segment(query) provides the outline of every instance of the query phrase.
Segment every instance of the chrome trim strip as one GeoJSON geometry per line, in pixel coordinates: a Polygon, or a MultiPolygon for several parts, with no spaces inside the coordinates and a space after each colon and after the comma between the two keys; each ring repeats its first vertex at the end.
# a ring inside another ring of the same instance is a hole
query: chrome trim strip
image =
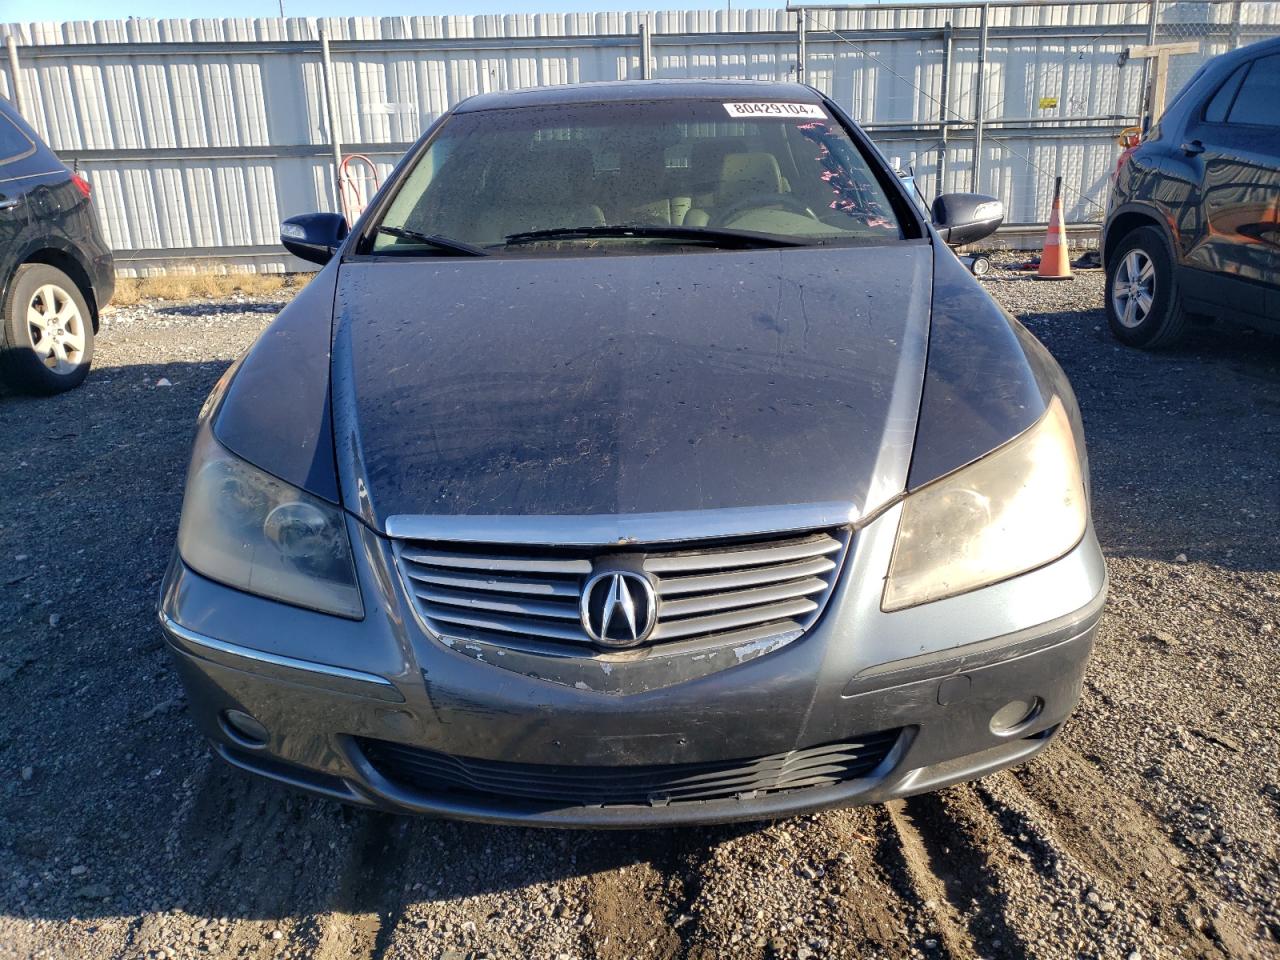
{"type": "Polygon", "coordinates": [[[844,700],[868,693],[872,694],[923,680],[932,680],[1004,665],[1018,659],[1072,643],[1093,632],[1100,621],[1109,587],[1105,584],[1090,602],[1078,610],[1033,627],[956,647],[947,648],[908,658],[870,666],[854,674],[840,695],[844,700]]]}
{"type": "Polygon", "coordinates": [[[216,655],[250,661],[254,664],[291,672],[298,672],[327,678],[339,683],[333,687],[338,690],[345,682],[348,691],[371,695],[384,700],[403,702],[403,697],[391,681],[378,675],[273,654],[222,641],[193,631],[180,625],[165,612],[159,614],[163,629],[188,653],[236,669],[236,665],[227,663],[216,655]]]}
{"type": "MultiPolygon", "coordinates": [[[[10,183],[23,180],[66,173],[69,175],[70,171],[65,168],[56,168],[56,169],[10,177],[0,177],[0,183],[10,183]]],[[[33,153],[35,149],[33,145],[33,149],[22,154],[7,158],[0,158],[0,164],[7,164],[26,157],[33,153]]]]}
{"type": "Polygon", "coordinates": [[[599,546],[658,543],[780,533],[852,524],[862,516],[858,506],[844,501],[785,505],[610,515],[393,515],[386,520],[386,534],[393,539],[549,546],[599,546]]]}

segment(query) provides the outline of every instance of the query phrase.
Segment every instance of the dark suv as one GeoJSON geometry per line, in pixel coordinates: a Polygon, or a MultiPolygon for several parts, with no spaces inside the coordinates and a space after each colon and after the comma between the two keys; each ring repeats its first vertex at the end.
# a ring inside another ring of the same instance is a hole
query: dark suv
{"type": "Polygon", "coordinates": [[[1280,38],[1254,44],[1208,61],[1184,87],[1142,143],[1122,153],[1114,178],[1102,244],[1107,276],[1106,310],[1111,330],[1123,343],[1148,348],[1167,346],[1181,337],[1190,315],[1224,316],[1269,329],[1280,329],[1280,38]]]}
{"type": "Polygon", "coordinates": [[[100,308],[108,302],[114,289],[113,258],[102,237],[90,197],[90,184],[66,168],[8,102],[0,97],[0,378],[7,387],[25,392],[52,394],[80,385],[89,371],[100,308]]]}

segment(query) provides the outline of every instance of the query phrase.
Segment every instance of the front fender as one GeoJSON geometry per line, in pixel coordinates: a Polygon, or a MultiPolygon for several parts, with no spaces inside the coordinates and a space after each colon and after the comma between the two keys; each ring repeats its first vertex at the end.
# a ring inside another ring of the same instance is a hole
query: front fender
{"type": "Polygon", "coordinates": [[[219,442],[234,454],[282,480],[333,503],[339,503],[329,389],[330,342],[337,262],[336,258],[320,271],[255,341],[234,371],[214,416],[213,432],[219,442]]]}
{"type": "Polygon", "coordinates": [[[1104,228],[1100,244],[1100,256],[1102,263],[1107,264],[1108,251],[1125,235],[1140,226],[1153,226],[1160,230],[1175,262],[1180,256],[1178,252],[1181,248],[1179,225],[1153,204],[1140,201],[1126,201],[1113,209],[1104,228]]]}
{"type": "Polygon", "coordinates": [[[1043,415],[1052,396],[1061,396],[1070,411],[1075,405],[1061,368],[1037,340],[1001,308],[944,244],[936,244],[934,292],[926,369],[918,423],[907,487],[909,492],[975,461],[1027,429],[1043,415]]]}

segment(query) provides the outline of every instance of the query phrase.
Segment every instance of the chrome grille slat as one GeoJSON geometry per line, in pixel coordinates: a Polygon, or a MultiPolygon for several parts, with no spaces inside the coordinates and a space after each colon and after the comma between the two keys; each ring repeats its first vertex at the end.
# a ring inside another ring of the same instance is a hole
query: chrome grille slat
{"type": "Polygon", "coordinates": [[[648,557],[644,563],[644,569],[649,573],[662,574],[686,571],[695,571],[774,564],[792,560],[796,560],[838,552],[842,546],[840,542],[826,533],[801,540],[772,545],[746,548],[713,550],[697,553],[679,553],[667,556],[648,557]]]}
{"type": "Polygon", "coordinates": [[[577,623],[579,616],[577,604],[566,604],[488,594],[472,595],[457,591],[416,587],[415,592],[418,597],[429,602],[466,609],[561,619],[570,619],[577,623]]]}
{"type": "Polygon", "coordinates": [[[737,570],[731,572],[683,576],[663,577],[658,583],[658,594],[663,597],[728,590],[826,574],[835,569],[836,563],[827,556],[809,560],[737,570]]]}
{"type": "Polygon", "coordinates": [[[667,621],[660,620],[652,638],[657,641],[681,638],[696,634],[726,631],[749,624],[764,622],[805,615],[818,609],[818,605],[808,597],[710,615],[667,621]]]}
{"type": "Polygon", "coordinates": [[[415,569],[409,568],[406,574],[415,581],[453,589],[549,596],[571,598],[576,604],[580,589],[575,580],[552,581],[548,580],[490,576],[484,577],[434,568],[415,569]]]}
{"type": "Polygon", "coordinates": [[[664,620],[698,614],[743,608],[821,593],[827,589],[827,584],[822,580],[815,578],[807,578],[770,586],[689,597],[677,600],[664,601],[660,608],[660,617],[664,620]]]}
{"type": "Polygon", "coordinates": [[[482,630],[526,636],[537,636],[585,644],[590,642],[585,632],[580,627],[570,627],[560,622],[542,620],[537,618],[515,617],[479,612],[470,612],[442,606],[432,608],[431,619],[482,630]]]}
{"type": "Polygon", "coordinates": [[[699,542],[556,547],[518,544],[398,541],[396,553],[406,590],[428,630],[453,642],[481,642],[531,652],[597,650],[580,621],[581,591],[594,574],[617,569],[643,570],[657,596],[657,624],[645,644],[693,644],[703,649],[781,638],[788,643],[813,625],[831,593],[851,533],[845,528],[822,531],[761,535],[699,542]]]}
{"type": "Polygon", "coordinates": [[[492,555],[486,555],[431,551],[414,550],[405,552],[404,558],[411,562],[425,565],[470,570],[487,570],[508,572],[549,573],[582,575],[591,573],[591,561],[586,559],[561,559],[492,555]]]}

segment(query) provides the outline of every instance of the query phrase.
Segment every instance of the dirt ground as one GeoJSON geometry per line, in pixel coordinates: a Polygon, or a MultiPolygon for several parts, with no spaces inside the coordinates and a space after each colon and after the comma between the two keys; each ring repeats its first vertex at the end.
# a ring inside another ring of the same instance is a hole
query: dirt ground
{"type": "Polygon", "coordinates": [[[81,390],[53,399],[0,398],[0,898],[0,958],[463,958],[1072,957],[1280,957],[1280,693],[1280,339],[1224,326],[1201,331],[1180,350],[1155,356],[1120,348],[1106,333],[1097,274],[1049,285],[997,273],[987,287],[1045,341],[1070,373],[1084,411],[1092,460],[1095,519],[1111,573],[1111,595],[1079,710],[1053,748],[1022,768],[929,796],[764,825],[603,834],[535,831],[391,817],[309,798],[224,768],[195,733],[153,615],[157,589],[173,543],[194,416],[212,382],[270,319],[280,302],[242,297],[188,304],[148,301],[111,312],[102,328],[94,372],[81,390]]]}

